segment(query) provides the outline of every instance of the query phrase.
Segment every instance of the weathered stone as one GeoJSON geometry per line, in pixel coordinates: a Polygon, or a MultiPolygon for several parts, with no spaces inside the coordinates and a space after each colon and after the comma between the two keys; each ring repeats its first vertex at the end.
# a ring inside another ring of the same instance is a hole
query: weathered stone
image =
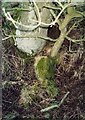
{"type": "MultiPolygon", "coordinates": [[[[23,36],[23,38],[17,37],[15,41],[15,45],[21,50],[24,52],[28,53],[29,54],[35,53],[35,54],[42,50],[43,46],[44,47],[46,43],[46,41],[44,40],[36,37],[38,36],[42,36],[46,37],[47,35],[47,29],[39,27],[36,29],[32,31],[22,31],[19,26],[19,29],[16,30],[16,36],[23,36]],[[30,36],[31,35],[32,37],[26,37],[26,36],[30,36]],[[34,37],[33,39],[33,35],[34,37]]],[[[25,8],[28,8],[29,7],[30,12],[26,11],[27,12],[22,12],[21,15],[21,20],[20,20],[22,24],[26,25],[30,27],[31,27],[31,29],[37,25],[35,21],[31,21],[33,20],[37,20],[37,18],[35,14],[35,12],[33,6],[30,6],[25,3],[24,4],[25,8]]],[[[50,21],[51,19],[49,10],[45,8],[42,8],[43,4],[40,2],[41,3],[37,3],[37,5],[39,8],[40,9],[41,9],[40,15],[41,15],[42,22],[49,23],[50,23],[50,21]]]]}
{"type": "MultiPolygon", "coordinates": [[[[29,54],[35,53],[35,54],[40,51],[41,51],[44,46],[46,42],[45,40],[42,40],[38,38],[37,39],[35,38],[16,38],[15,44],[18,48],[24,52],[28,53],[29,54]]],[[[18,30],[16,31],[16,35],[22,35],[22,32],[18,30]]]]}

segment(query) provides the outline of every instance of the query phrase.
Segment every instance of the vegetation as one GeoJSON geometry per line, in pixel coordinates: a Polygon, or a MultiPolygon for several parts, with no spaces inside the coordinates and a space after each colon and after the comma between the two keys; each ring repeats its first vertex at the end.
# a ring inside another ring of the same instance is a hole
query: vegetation
{"type": "MultiPolygon", "coordinates": [[[[3,119],[7,119],[12,120],[19,118],[32,119],[48,119],[48,120],[52,119],[73,120],[78,118],[82,120],[85,118],[83,104],[84,106],[84,93],[85,87],[82,88],[81,81],[83,82],[85,76],[84,72],[85,64],[84,54],[85,34],[84,27],[82,27],[82,24],[85,24],[84,21],[85,17],[84,12],[84,2],[81,9],[80,5],[71,3],[64,3],[58,2],[43,4],[43,6],[39,3],[32,2],[32,4],[35,8],[35,12],[37,16],[37,20],[33,20],[37,23],[31,29],[29,25],[26,25],[18,22],[17,19],[21,20],[20,19],[20,14],[22,14],[22,11],[30,11],[25,8],[21,8],[25,3],[17,3],[15,7],[11,8],[13,4],[7,3],[2,3],[3,9],[3,26],[2,30],[3,34],[3,49],[4,49],[2,66],[3,68],[2,74],[3,82],[2,80],[3,88],[3,119]],[[31,38],[29,37],[44,39],[47,43],[43,50],[35,55],[35,54],[28,55],[22,51],[17,49],[14,44],[17,37],[22,37],[22,38],[26,37],[31,38]],[[52,34],[57,31],[61,31],[56,39],[49,36],[45,36],[41,34],[34,34],[26,36],[16,36],[15,32],[18,27],[20,30],[29,31],[36,31],[40,28],[43,32],[42,28],[46,30],[50,27],[51,28],[55,28],[55,31],[51,29],[53,31],[52,34]],[[50,23],[46,23],[45,20],[42,21],[43,18],[40,17],[40,11],[44,8],[49,10],[52,19],[50,23]],[[69,108],[69,104],[72,105],[72,99],[74,102],[74,106],[76,103],[75,109],[71,106],[72,109],[74,109],[73,111],[69,108]],[[66,105],[68,106],[67,113],[66,111],[62,114],[63,109],[65,109],[66,105]],[[80,114],[77,110],[77,106],[80,112],[80,114]],[[78,86],[78,82],[80,83],[80,87],[78,86]],[[79,92],[77,97],[75,95],[79,92]],[[75,115],[77,111],[77,117],[75,115]],[[11,104],[14,100],[13,105],[11,104]],[[76,51],[72,51],[76,49],[76,51]],[[76,105],[79,104],[79,106],[76,105]],[[7,23],[6,21],[7,18],[7,23]]],[[[28,6],[31,6],[30,2],[28,6]]]]}

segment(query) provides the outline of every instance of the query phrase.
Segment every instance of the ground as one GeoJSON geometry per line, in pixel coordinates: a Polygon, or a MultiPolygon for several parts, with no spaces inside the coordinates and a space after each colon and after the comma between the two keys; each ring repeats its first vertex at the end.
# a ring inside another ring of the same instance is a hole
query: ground
{"type": "MultiPolygon", "coordinates": [[[[85,41],[80,44],[73,43],[68,41],[69,40],[65,40],[59,52],[60,54],[59,62],[56,66],[55,77],[55,85],[58,89],[59,92],[55,99],[51,99],[45,92],[43,96],[43,97],[38,95],[37,97],[32,98],[32,102],[30,102],[25,107],[23,104],[19,104],[21,103],[21,91],[23,86],[31,86],[39,80],[36,77],[34,68],[35,56],[31,56],[27,56],[16,48],[12,39],[10,39],[2,41],[3,46],[2,49],[2,76],[3,94],[2,98],[3,98],[2,104],[3,108],[3,116],[2,120],[46,120],[85,120],[85,41]],[[56,108],[43,113],[42,114],[41,109],[45,108],[53,104],[54,103],[59,103],[64,96],[68,91],[70,92],[66,99],[65,99],[63,103],[58,109],[56,108]]],[[[81,24],[81,29],[79,28],[73,30],[69,35],[72,38],[78,39],[81,35],[85,35],[85,23],[84,20],[81,24]]],[[[53,47],[53,42],[47,42],[47,44],[43,50],[37,55],[36,56],[43,55],[48,55],[49,48],[53,47]]]]}

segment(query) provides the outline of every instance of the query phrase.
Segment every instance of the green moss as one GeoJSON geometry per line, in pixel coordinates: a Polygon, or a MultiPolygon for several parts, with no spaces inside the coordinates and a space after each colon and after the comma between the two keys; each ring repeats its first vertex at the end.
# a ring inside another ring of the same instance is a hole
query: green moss
{"type": "Polygon", "coordinates": [[[54,79],[54,73],[55,67],[55,63],[52,59],[47,57],[44,57],[40,59],[36,67],[36,71],[39,78],[40,79],[44,80],[49,79],[47,80],[54,79]]]}
{"type": "Polygon", "coordinates": [[[36,66],[36,72],[37,76],[40,81],[41,85],[41,87],[45,88],[45,89],[49,96],[56,96],[58,93],[57,87],[55,85],[54,78],[55,70],[55,66],[56,64],[54,59],[47,57],[42,57],[38,62],[36,66]]]}

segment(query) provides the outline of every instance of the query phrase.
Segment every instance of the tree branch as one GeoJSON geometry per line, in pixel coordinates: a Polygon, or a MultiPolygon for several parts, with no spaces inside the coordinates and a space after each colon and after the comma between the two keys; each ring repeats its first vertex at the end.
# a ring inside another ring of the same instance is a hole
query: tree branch
{"type": "Polygon", "coordinates": [[[46,112],[50,110],[55,108],[59,108],[63,103],[67,97],[70,92],[67,92],[62,99],[59,104],[50,106],[46,108],[41,110],[41,112],[46,112]]]}

